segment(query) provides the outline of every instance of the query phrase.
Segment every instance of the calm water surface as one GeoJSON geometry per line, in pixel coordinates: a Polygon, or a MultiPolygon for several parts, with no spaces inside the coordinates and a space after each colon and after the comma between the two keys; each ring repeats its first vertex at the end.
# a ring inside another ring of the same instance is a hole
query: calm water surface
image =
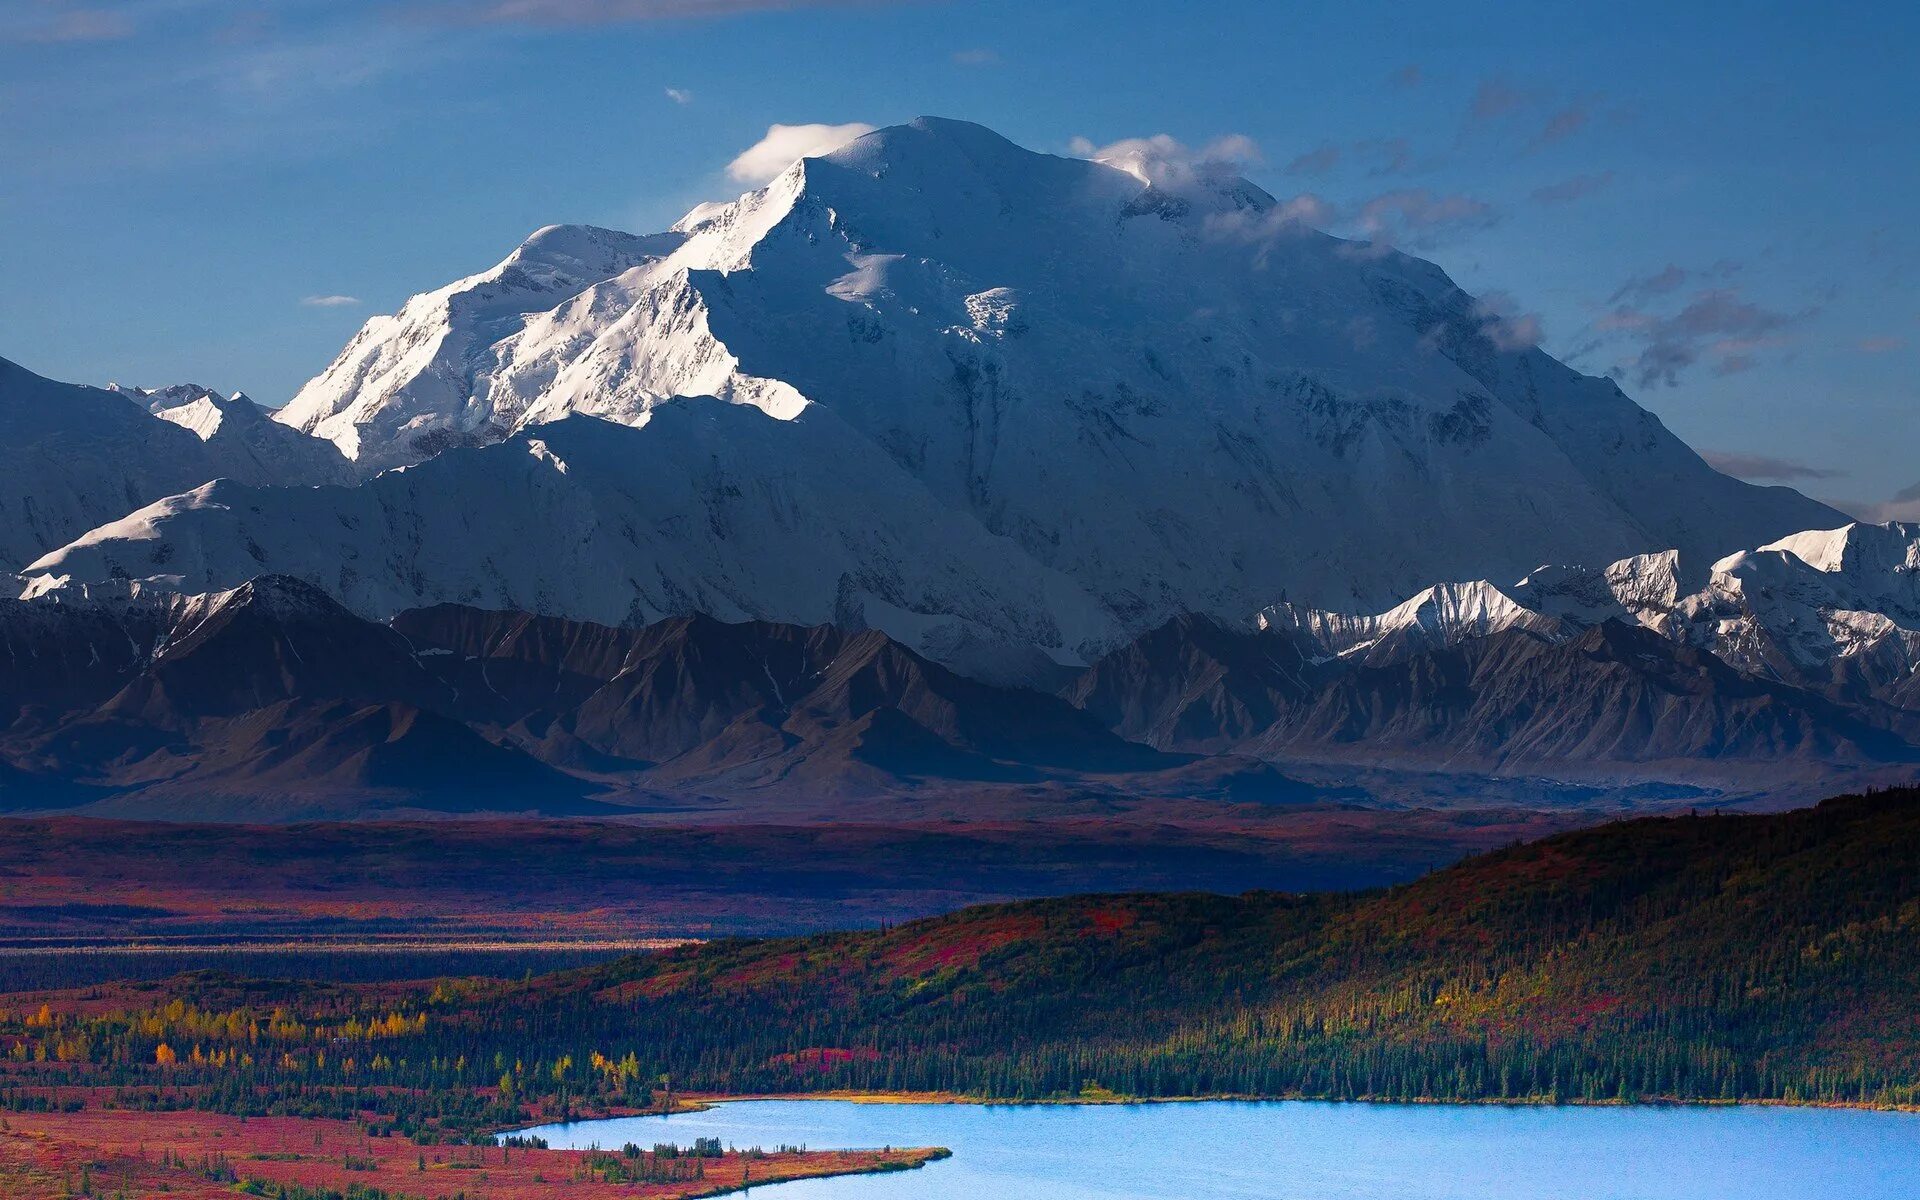
{"type": "Polygon", "coordinates": [[[824,1101],[731,1102],[704,1113],[580,1122],[534,1129],[557,1149],[717,1138],[738,1147],[802,1144],[812,1148],[946,1145],[955,1157],[910,1173],[777,1184],[780,1200],[1486,1200],[1910,1200],[1920,1199],[1920,1117],[1902,1114],[1778,1108],[1515,1108],[1274,1102],[1061,1107],[864,1104],[824,1101]]]}

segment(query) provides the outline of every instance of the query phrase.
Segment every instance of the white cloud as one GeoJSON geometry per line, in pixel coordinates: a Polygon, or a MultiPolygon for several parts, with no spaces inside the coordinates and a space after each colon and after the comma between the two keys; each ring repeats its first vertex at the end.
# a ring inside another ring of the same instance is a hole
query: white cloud
{"type": "Polygon", "coordinates": [[[1144,137],[1127,138],[1099,147],[1083,136],[1069,140],[1069,153],[1123,169],[1147,183],[1165,186],[1175,185],[1192,179],[1235,175],[1264,160],[1257,142],[1243,134],[1227,134],[1194,148],[1165,133],[1144,137]]]}
{"type": "Polygon", "coordinates": [[[1280,236],[1291,236],[1315,228],[1324,228],[1334,223],[1338,216],[1332,205],[1314,193],[1301,193],[1278,202],[1273,208],[1258,212],[1249,209],[1211,215],[1205,223],[1205,229],[1213,237],[1261,244],[1280,236]]]}
{"type": "Polygon", "coordinates": [[[674,87],[666,87],[663,92],[673,102],[680,105],[686,105],[692,103],[694,96],[690,90],[674,87]]]}
{"type": "Polygon", "coordinates": [[[1519,311],[1517,303],[1509,293],[1494,291],[1485,294],[1476,301],[1475,311],[1481,322],[1481,330],[1501,351],[1516,352],[1538,346],[1544,339],[1544,327],[1539,314],[1519,311]]]}
{"type": "Polygon", "coordinates": [[[1288,241],[1333,223],[1335,216],[1333,208],[1318,195],[1303,193],[1282,201],[1263,211],[1248,209],[1212,214],[1204,221],[1203,230],[1211,238],[1231,244],[1242,244],[1252,249],[1252,262],[1256,269],[1266,269],[1273,250],[1288,241]]]}
{"type": "Polygon", "coordinates": [[[954,52],[950,57],[956,65],[980,67],[998,65],[1002,59],[996,51],[986,48],[974,48],[954,52]]]}
{"type": "Polygon", "coordinates": [[[353,296],[340,294],[320,294],[305,296],[300,302],[303,306],[328,308],[339,307],[356,306],[362,303],[360,299],[353,296]]]}
{"type": "Polygon", "coordinates": [[[727,167],[728,176],[738,182],[759,186],[766,184],[799,159],[827,154],[874,130],[876,126],[855,122],[840,125],[816,124],[791,125],[775,124],[770,126],[765,136],[736,157],[727,167]]]}

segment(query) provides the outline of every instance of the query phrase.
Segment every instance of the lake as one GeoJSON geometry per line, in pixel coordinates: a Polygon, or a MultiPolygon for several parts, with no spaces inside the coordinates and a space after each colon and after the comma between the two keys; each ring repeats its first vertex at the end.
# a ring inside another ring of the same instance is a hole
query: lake
{"type": "Polygon", "coordinates": [[[1920,1117],[1905,1114],[1771,1107],[1508,1107],[1290,1102],[1075,1106],[987,1106],[742,1100],[701,1113],[577,1122],[533,1129],[557,1149],[717,1138],[737,1147],[802,1144],[810,1148],[942,1145],[955,1157],[903,1174],[777,1184],[782,1200],[1599,1200],[1911,1200],[1920,1195],[1920,1117]]]}

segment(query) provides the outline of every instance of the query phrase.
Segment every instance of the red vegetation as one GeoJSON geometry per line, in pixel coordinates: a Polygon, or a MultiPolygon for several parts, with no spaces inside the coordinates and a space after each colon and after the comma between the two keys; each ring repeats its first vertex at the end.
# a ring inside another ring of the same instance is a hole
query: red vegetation
{"type": "Polygon", "coordinates": [[[774,1056],[769,1060],[769,1065],[798,1067],[803,1069],[826,1070],[836,1065],[857,1062],[877,1062],[880,1058],[879,1052],[869,1048],[814,1047],[774,1056]]]}
{"type": "Polygon", "coordinates": [[[94,1196],[168,1196],[170,1200],[233,1200],[236,1184],[251,1180],[341,1191],[353,1183],[408,1197],[483,1196],[488,1200],[546,1200],[559,1189],[577,1200],[667,1200],[716,1194],[744,1185],[917,1166],[939,1155],[932,1150],[834,1151],[727,1155],[701,1161],[704,1178],[675,1183],[610,1183],[594,1174],[588,1152],[465,1146],[418,1147],[399,1138],[372,1138],[350,1122],[286,1117],[245,1118],[198,1112],[132,1112],[92,1109],[67,1114],[11,1113],[0,1124],[0,1194],[11,1200],[65,1200],[90,1187],[94,1196]]]}
{"type": "Polygon", "coordinates": [[[1138,912],[1132,909],[1119,908],[1095,909],[1087,915],[1094,933],[1103,936],[1112,936],[1130,928],[1138,922],[1139,916],[1138,912]]]}
{"type": "Polygon", "coordinates": [[[979,916],[974,919],[929,925],[921,935],[887,948],[883,958],[883,974],[898,978],[915,978],[937,972],[975,967],[991,952],[1013,944],[1038,937],[1046,928],[1038,917],[1025,914],[997,912],[979,916]]]}

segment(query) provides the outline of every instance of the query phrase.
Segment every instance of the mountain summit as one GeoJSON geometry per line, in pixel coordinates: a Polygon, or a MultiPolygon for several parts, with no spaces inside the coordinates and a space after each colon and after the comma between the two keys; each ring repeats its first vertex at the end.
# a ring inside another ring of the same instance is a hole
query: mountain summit
{"type": "Polygon", "coordinates": [[[419,462],[449,447],[477,447],[350,490],[215,489],[172,499],[36,563],[36,591],[124,575],[204,592],[271,569],[321,584],[369,617],[445,600],[629,624],[698,610],[738,618],[877,627],[929,656],[990,675],[1028,677],[1044,662],[1075,664],[1182,613],[1239,622],[1280,601],[1339,611],[1379,611],[1439,580],[1520,578],[1543,562],[1601,564],[1670,548],[1697,562],[1845,519],[1788,489],[1755,487],[1718,474],[1608,380],[1584,376],[1524,344],[1430,262],[1311,230],[1247,180],[1203,172],[1179,176],[1028,151],[975,124],[928,118],[871,133],[728,204],[700,206],[669,231],[645,238],[576,226],[543,229],[499,265],[372,320],[278,419],[332,441],[364,471],[419,462]]]}

